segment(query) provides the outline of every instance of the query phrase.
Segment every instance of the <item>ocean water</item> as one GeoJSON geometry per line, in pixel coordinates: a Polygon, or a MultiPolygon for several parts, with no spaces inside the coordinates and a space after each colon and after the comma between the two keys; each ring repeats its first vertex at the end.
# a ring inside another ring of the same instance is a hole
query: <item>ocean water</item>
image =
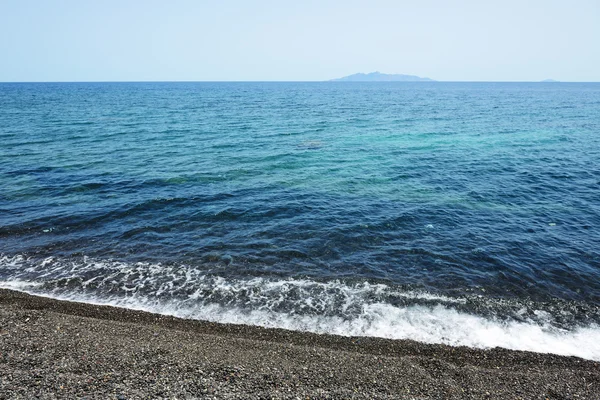
{"type": "Polygon", "coordinates": [[[495,346],[600,359],[600,83],[323,83],[76,83],[0,84],[0,286],[52,297],[127,307],[198,319],[339,334],[400,338],[485,348],[495,346]]]}

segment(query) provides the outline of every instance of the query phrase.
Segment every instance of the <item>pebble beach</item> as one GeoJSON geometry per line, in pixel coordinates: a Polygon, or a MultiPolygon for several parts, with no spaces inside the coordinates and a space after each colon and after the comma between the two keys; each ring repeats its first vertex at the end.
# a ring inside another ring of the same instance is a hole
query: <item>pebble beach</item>
{"type": "Polygon", "coordinates": [[[0,289],[0,399],[283,399],[339,399],[343,398],[418,399],[600,399],[600,363],[578,358],[508,350],[498,348],[486,350],[421,343],[414,341],[320,335],[276,329],[202,322],[113,307],[62,301],[0,289]]]}

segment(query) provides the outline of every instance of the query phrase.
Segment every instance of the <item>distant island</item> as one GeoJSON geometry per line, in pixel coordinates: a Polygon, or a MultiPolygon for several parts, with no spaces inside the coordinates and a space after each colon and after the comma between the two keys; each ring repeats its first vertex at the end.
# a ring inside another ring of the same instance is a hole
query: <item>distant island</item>
{"type": "Polygon", "coordinates": [[[340,78],[330,80],[333,81],[341,81],[364,82],[385,82],[390,81],[413,82],[425,82],[423,81],[433,82],[434,80],[413,75],[397,74],[388,74],[382,73],[375,71],[377,72],[366,73],[359,73],[347,76],[340,78]]]}
{"type": "Polygon", "coordinates": [[[546,83],[558,83],[559,81],[551,79],[546,79],[539,82],[546,83]]]}

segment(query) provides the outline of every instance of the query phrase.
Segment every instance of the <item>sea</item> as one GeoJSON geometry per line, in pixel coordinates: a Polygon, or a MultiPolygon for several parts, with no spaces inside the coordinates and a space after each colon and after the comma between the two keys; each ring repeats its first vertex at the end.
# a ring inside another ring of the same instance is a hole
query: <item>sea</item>
{"type": "Polygon", "coordinates": [[[142,83],[0,83],[0,287],[61,299],[122,307],[201,320],[351,336],[368,336],[483,348],[499,347],[600,360],[600,83],[302,82],[146,82],[142,83]]]}

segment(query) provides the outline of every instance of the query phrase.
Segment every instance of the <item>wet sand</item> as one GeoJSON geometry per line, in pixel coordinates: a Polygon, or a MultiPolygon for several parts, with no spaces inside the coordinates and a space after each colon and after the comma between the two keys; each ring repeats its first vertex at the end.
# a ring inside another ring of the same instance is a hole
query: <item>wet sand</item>
{"type": "Polygon", "coordinates": [[[0,289],[0,399],[64,398],[113,399],[210,399],[319,398],[448,399],[600,399],[600,363],[577,358],[498,349],[485,350],[425,344],[407,340],[389,340],[373,338],[353,338],[194,321],[111,307],[61,301],[0,289]]]}

